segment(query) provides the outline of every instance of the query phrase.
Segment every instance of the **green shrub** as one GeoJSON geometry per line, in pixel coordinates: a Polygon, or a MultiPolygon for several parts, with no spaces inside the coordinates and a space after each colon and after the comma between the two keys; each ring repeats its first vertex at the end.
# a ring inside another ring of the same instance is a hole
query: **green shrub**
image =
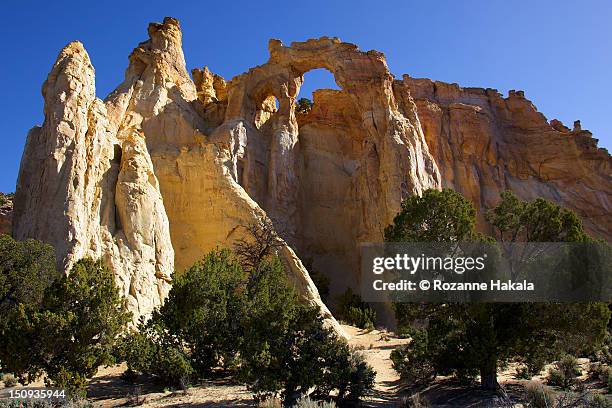
{"type": "Polygon", "coordinates": [[[346,318],[347,322],[356,326],[360,328],[370,330],[374,329],[374,323],[376,318],[376,314],[374,310],[368,307],[363,308],[351,307],[347,310],[346,318]]]}
{"type": "Polygon", "coordinates": [[[40,354],[36,352],[41,347],[37,330],[32,321],[32,315],[39,312],[43,307],[45,293],[56,279],[61,275],[55,268],[54,248],[36,240],[17,241],[6,235],[0,235],[0,359],[4,370],[12,372],[23,382],[28,382],[35,379],[40,374],[41,366],[40,354]]]}
{"type": "Polygon", "coordinates": [[[344,349],[344,353],[341,353],[337,358],[336,367],[332,366],[332,373],[335,367],[337,379],[330,384],[338,389],[338,400],[341,402],[355,402],[368,395],[372,392],[374,385],[376,373],[367,363],[364,355],[360,352],[354,349],[348,350],[344,349]]]}
{"type": "Polygon", "coordinates": [[[609,365],[612,364],[612,335],[609,330],[608,331],[601,346],[595,351],[593,360],[595,360],[609,365]]]}
{"type": "Polygon", "coordinates": [[[178,337],[190,356],[194,370],[201,376],[205,376],[216,366],[230,367],[235,358],[241,339],[239,320],[242,315],[245,302],[245,282],[247,277],[240,266],[233,258],[229,250],[219,250],[210,253],[183,273],[175,278],[168,299],[152,320],[166,326],[170,333],[178,337]]]}
{"type": "Polygon", "coordinates": [[[357,401],[373,389],[375,373],[365,360],[361,354],[350,348],[343,339],[339,339],[330,329],[325,326],[318,309],[301,306],[284,333],[280,333],[276,336],[269,336],[264,342],[256,342],[249,347],[250,351],[244,353],[240,372],[242,378],[260,401],[280,393],[285,403],[290,403],[301,395],[313,390],[313,395],[318,399],[326,399],[335,393],[339,402],[357,401]]]}
{"type": "Polygon", "coordinates": [[[14,373],[26,384],[42,373],[46,374],[45,383],[66,389],[71,396],[84,395],[87,379],[95,374],[99,366],[113,363],[112,353],[116,337],[124,328],[130,318],[115,283],[113,274],[102,262],[85,259],[76,262],[66,276],[55,271],[52,248],[37,241],[18,242],[7,236],[0,236],[0,329],[0,358],[4,369],[14,373]]]}
{"type": "Polygon", "coordinates": [[[428,346],[426,338],[427,334],[421,331],[413,332],[411,342],[405,346],[401,346],[392,351],[391,355],[392,365],[394,369],[400,376],[402,380],[410,385],[424,385],[429,383],[435,379],[436,375],[435,369],[431,360],[430,361],[428,346]]]}
{"type": "Polygon", "coordinates": [[[155,357],[155,372],[166,384],[172,384],[184,389],[190,384],[194,371],[188,359],[183,352],[179,349],[171,347],[166,349],[160,348],[157,355],[155,357]]]}
{"type": "Polygon", "coordinates": [[[137,372],[153,375],[163,384],[183,388],[189,384],[194,376],[194,372],[189,359],[182,349],[179,343],[173,340],[168,334],[164,327],[154,320],[147,323],[141,323],[138,331],[130,334],[123,338],[118,349],[118,358],[128,364],[128,371],[133,376],[137,372]]]}
{"type": "Polygon", "coordinates": [[[569,383],[567,378],[562,371],[552,367],[549,371],[547,379],[547,384],[554,386],[558,386],[562,388],[569,388],[573,383],[569,383]]]}
{"type": "MultiPolygon", "coordinates": [[[[550,361],[560,352],[581,353],[598,346],[605,337],[610,316],[608,305],[601,302],[576,303],[451,303],[414,305],[401,303],[395,305],[396,318],[400,329],[417,321],[426,322],[430,349],[429,354],[438,373],[444,376],[446,372],[467,373],[480,372],[482,388],[493,391],[498,388],[497,368],[511,361],[527,357],[535,363],[530,372],[536,372],[539,364],[550,361]]],[[[522,201],[510,192],[504,192],[498,205],[486,215],[495,237],[488,237],[476,232],[476,211],[472,203],[460,194],[448,189],[440,191],[430,190],[406,198],[392,224],[385,229],[385,242],[488,242],[500,253],[511,259],[507,245],[495,245],[495,240],[507,242],[588,242],[592,239],[586,234],[577,215],[547,200],[539,199],[529,202],[522,201]]],[[[567,273],[574,273],[577,262],[567,266],[567,273]]]]}
{"type": "Polygon", "coordinates": [[[536,408],[548,408],[552,407],[555,400],[554,395],[551,390],[547,387],[543,385],[536,382],[530,382],[526,388],[526,397],[531,407],[536,408]]]}
{"type": "Polygon", "coordinates": [[[555,363],[555,367],[549,370],[548,384],[560,387],[564,389],[568,389],[576,384],[578,376],[582,374],[576,358],[570,355],[565,355],[562,359],[555,363]]]}
{"type": "Polygon", "coordinates": [[[27,400],[14,399],[10,400],[0,400],[0,408],[54,408],[55,406],[53,403],[45,400],[27,400]]]}
{"type": "MultiPolygon", "coordinates": [[[[45,292],[62,274],[55,269],[55,261],[54,250],[51,246],[35,240],[16,241],[7,235],[0,234],[0,329],[10,323],[17,315],[40,309],[44,298],[45,292]]],[[[5,362],[11,359],[12,350],[7,350],[3,347],[12,346],[0,340],[0,360],[5,362]]]]}
{"type": "Polygon", "coordinates": [[[18,399],[8,400],[0,400],[0,408],[54,408],[58,407],[65,408],[89,408],[94,407],[92,403],[84,399],[74,399],[68,400],[60,404],[59,405],[53,402],[45,400],[28,399],[22,400],[18,399]]]}
{"type": "Polygon", "coordinates": [[[589,377],[604,384],[609,392],[612,393],[612,368],[606,365],[599,363],[592,363],[589,369],[589,377]]]}
{"type": "Polygon", "coordinates": [[[97,371],[99,366],[114,363],[113,353],[116,338],[124,329],[131,316],[125,309],[124,303],[115,284],[114,275],[102,262],[89,259],[83,259],[74,264],[68,275],[64,275],[53,284],[46,293],[42,311],[33,315],[33,322],[40,339],[40,351],[41,367],[47,375],[46,383],[68,389],[71,395],[84,395],[87,382],[86,378],[92,377],[97,371]]]}
{"type": "Polygon", "coordinates": [[[376,312],[360,299],[362,298],[353,292],[351,288],[348,288],[343,294],[338,297],[338,316],[347,323],[358,327],[362,329],[373,329],[376,318],[376,312]]]}
{"type": "Polygon", "coordinates": [[[279,393],[288,404],[300,395],[308,393],[312,389],[318,399],[327,399],[334,391],[339,401],[357,400],[368,393],[373,387],[375,373],[360,354],[350,349],[344,340],[337,337],[324,323],[319,309],[301,304],[287,278],[281,263],[276,257],[259,265],[257,276],[249,278],[246,290],[244,316],[241,320],[241,327],[243,340],[240,344],[239,376],[257,396],[260,401],[279,393]]]}
{"type": "MultiPolygon", "coordinates": [[[[373,387],[375,373],[360,355],[352,350],[325,325],[319,309],[300,303],[297,294],[288,280],[281,262],[277,257],[267,257],[255,268],[249,262],[245,271],[228,250],[212,252],[176,279],[165,304],[145,323],[141,323],[139,332],[127,335],[117,353],[126,362],[130,370],[156,375],[162,382],[173,385],[193,379],[209,376],[213,368],[222,367],[246,384],[260,403],[280,395],[286,404],[311,391],[320,399],[328,399],[333,392],[340,401],[356,400],[367,394],[373,387]]],[[[241,257],[252,250],[244,246],[241,257]]]]}
{"type": "Polygon", "coordinates": [[[608,366],[598,362],[590,364],[588,372],[590,378],[599,381],[606,383],[608,378],[609,374],[612,373],[612,368],[608,367],[608,366]]]}

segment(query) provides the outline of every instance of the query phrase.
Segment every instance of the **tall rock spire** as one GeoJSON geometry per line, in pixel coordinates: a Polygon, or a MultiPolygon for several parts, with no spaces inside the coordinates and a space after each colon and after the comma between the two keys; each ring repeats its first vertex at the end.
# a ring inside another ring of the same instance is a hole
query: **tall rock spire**
{"type": "Polygon", "coordinates": [[[95,96],[94,70],[82,43],[72,42],[61,51],[43,87],[45,120],[42,126],[33,128],[29,133],[21,164],[15,199],[13,234],[17,239],[34,238],[54,245],[59,269],[68,271],[74,262],[84,257],[103,258],[115,272],[117,282],[125,297],[135,320],[142,315],[146,315],[162,302],[168,291],[174,258],[164,206],[148,154],[139,140],[120,140],[114,134],[103,102],[95,96]]]}

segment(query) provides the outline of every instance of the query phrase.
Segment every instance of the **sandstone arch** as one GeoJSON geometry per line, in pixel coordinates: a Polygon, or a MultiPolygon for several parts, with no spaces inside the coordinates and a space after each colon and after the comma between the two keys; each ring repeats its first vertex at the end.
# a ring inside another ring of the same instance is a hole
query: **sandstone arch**
{"type": "Polygon", "coordinates": [[[610,237],[610,155],[580,126],[571,131],[557,121],[549,123],[519,91],[504,98],[494,91],[406,77],[396,81],[388,70],[383,53],[375,51],[362,52],[354,45],[327,37],[284,45],[278,39],[269,41],[269,61],[227,81],[205,68],[187,72],[181,46],[183,37],[177,19],[167,18],[148,27],[149,39],[134,48],[123,83],[103,101],[95,97],[94,70],[81,43],[72,43],[62,50],[43,88],[46,118],[43,126],[31,129],[22,160],[14,205],[13,234],[18,239],[33,237],[54,244],[63,269],[82,256],[104,257],[112,267],[136,317],[147,314],[163,301],[173,269],[179,272],[216,246],[228,246],[241,235],[241,227],[264,217],[272,218],[287,243],[280,252],[289,274],[305,301],[320,305],[331,323],[336,325],[297,254],[311,262],[314,268],[332,277],[335,291],[359,286],[359,243],[378,241],[407,195],[419,194],[426,188],[452,187],[466,194],[481,209],[491,208],[500,192],[509,187],[525,200],[542,195],[579,212],[589,231],[602,238],[610,237]],[[341,89],[315,91],[313,108],[306,116],[295,112],[296,100],[306,71],[323,68],[331,72],[341,89]],[[271,96],[278,100],[278,108],[263,111],[271,96]]]}

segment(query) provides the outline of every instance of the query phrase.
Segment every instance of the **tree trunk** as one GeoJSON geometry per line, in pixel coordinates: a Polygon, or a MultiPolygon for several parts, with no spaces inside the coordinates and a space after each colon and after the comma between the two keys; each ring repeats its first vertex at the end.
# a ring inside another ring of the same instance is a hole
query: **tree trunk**
{"type": "Polygon", "coordinates": [[[484,366],[480,368],[481,384],[481,388],[485,390],[496,391],[499,386],[497,380],[497,364],[496,360],[487,362],[484,366]]]}

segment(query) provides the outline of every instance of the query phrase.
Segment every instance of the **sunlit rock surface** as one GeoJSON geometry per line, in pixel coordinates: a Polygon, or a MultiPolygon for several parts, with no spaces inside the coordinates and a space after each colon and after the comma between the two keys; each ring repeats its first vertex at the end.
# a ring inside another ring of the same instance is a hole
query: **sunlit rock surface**
{"type": "Polygon", "coordinates": [[[170,18],[149,25],[149,39],[133,49],[123,83],[103,101],[95,97],[94,70],[83,45],[75,41],[62,50],[43,88],[46,121],[29,132],[16,191],[13,225],[14,238],[37,238],[55,245],[60,267],[66,269],[82,256],[103,257],[112,269],[135,317],[149,314],[167,295],[172,271],[180,272],[215,247],[230,246],[245,235],[244,227],[268,216],[286,245],[278,252],[304,301],[320,305],[329,323],[341,331],[322,301],[302,261],[330,278],[332,295],[359,284],[359,243],[380,241],[404,198],[430,188],[452,187],[469,197],[480,210],[493,207],[504,189],[512,189],[522,198],[546,197],[578,212],[590,232],[600,237],[610,238],[610,157],[579,125],[572,131],[556,120],[549,123],[519,91],[505,99],[494,90],[472,89],[407,76],[398,81],[390,74],[383,54],[376,51],[361,52],[355,45],[327,37],[284,45],[276,39],[269,42],[269,61],[227,81],[204,67],[187,73],[182,47],[182,35],[178,21],[170,18]],[[296,100],[306,72],[323,67],[331,72],[341,90],[317,90],[311,111],[297,112],[296,100]]]}

